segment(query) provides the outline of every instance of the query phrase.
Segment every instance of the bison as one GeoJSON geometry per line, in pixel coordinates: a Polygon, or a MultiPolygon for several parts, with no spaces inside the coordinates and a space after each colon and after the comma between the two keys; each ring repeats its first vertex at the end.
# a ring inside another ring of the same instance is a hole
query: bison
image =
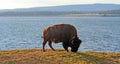
{"type": "Polygon", "coordinates": [[[71,51],[73,52],[77,52],[78,49],[81,43],[81,41],[77,36],[77,31],[75,27],[69,24],[58,24],[50,26],[44,28],[42,31],[42,39],[43,43],[42,41],[43,51],[45,51],[45,45],[48,41],[48,45],[49,45],[51,49],[55,51],[55,50],[52,46],[52,42],[57,43],[62,42],[63,47],[68,53],[68,47],[71,47],[71,51]]]}

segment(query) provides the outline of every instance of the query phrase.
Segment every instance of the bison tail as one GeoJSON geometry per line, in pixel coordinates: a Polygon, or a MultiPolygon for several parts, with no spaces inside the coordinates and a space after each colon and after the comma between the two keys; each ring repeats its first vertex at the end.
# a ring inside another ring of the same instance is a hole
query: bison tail
{"type": "Polygon", "coordinates": [[[42,35],[41,38],[44,38],[42,35]]]}

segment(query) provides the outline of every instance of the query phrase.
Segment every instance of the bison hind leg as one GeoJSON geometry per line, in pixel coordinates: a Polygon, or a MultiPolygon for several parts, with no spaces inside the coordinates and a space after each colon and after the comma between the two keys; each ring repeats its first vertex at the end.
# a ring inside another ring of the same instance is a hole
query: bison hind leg
{"type": "Polygon", "coordinates": [[[50,48],[54,51],[56,50],[52,47],[52,42],[50,41],[48,41],[48,44],[50,48]]]}
{"type": "Polygon", "coordinates": [[[42,44],[43,52],[45,52],[45,44],[48,42],[44,40],[43,40],[42,44]]]}

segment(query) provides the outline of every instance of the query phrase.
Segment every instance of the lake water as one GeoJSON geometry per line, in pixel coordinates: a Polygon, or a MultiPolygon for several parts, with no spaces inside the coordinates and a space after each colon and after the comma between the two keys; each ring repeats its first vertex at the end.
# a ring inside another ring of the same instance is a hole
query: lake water
{"type": "MultiPolygon", "coordinates": [[[[97,51],[120,52],[120,17],[0,17],[0,49],[3,50],[12,49],[29,48],[42,48],[41,30],[45,27],[51,25],[60,23],[71,24],[75,26],[77,30],[79,38],[83,41],[79,49],[80,51],[91,50],[97,51]]],[[[58,44],[53,44],[53,47],[56,48],[62,48],[62,44],[60,43],[58,44]]],[[[49,48],[48,44],[47,46],[46,44],[46,48],[49,48]]]]}

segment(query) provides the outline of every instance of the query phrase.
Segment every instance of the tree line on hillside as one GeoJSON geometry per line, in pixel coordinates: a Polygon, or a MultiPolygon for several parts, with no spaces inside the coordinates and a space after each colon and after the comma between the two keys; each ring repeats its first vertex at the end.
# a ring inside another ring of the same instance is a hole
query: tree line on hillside
{"type": "Polygon", "coordinates": [[[38,11],[24,12],[15,12],[9,11],[11,12],[7,11],[9,12],[0,12],[0,16],[62,16],[72,14],[92,14],[90,15],[95,14],[103,14],[104,16],[109,14],[114,15],[120,16],[120,10],[110,10],[106,11],[72,11],[68,12],[64,11],[38,11]]]}

